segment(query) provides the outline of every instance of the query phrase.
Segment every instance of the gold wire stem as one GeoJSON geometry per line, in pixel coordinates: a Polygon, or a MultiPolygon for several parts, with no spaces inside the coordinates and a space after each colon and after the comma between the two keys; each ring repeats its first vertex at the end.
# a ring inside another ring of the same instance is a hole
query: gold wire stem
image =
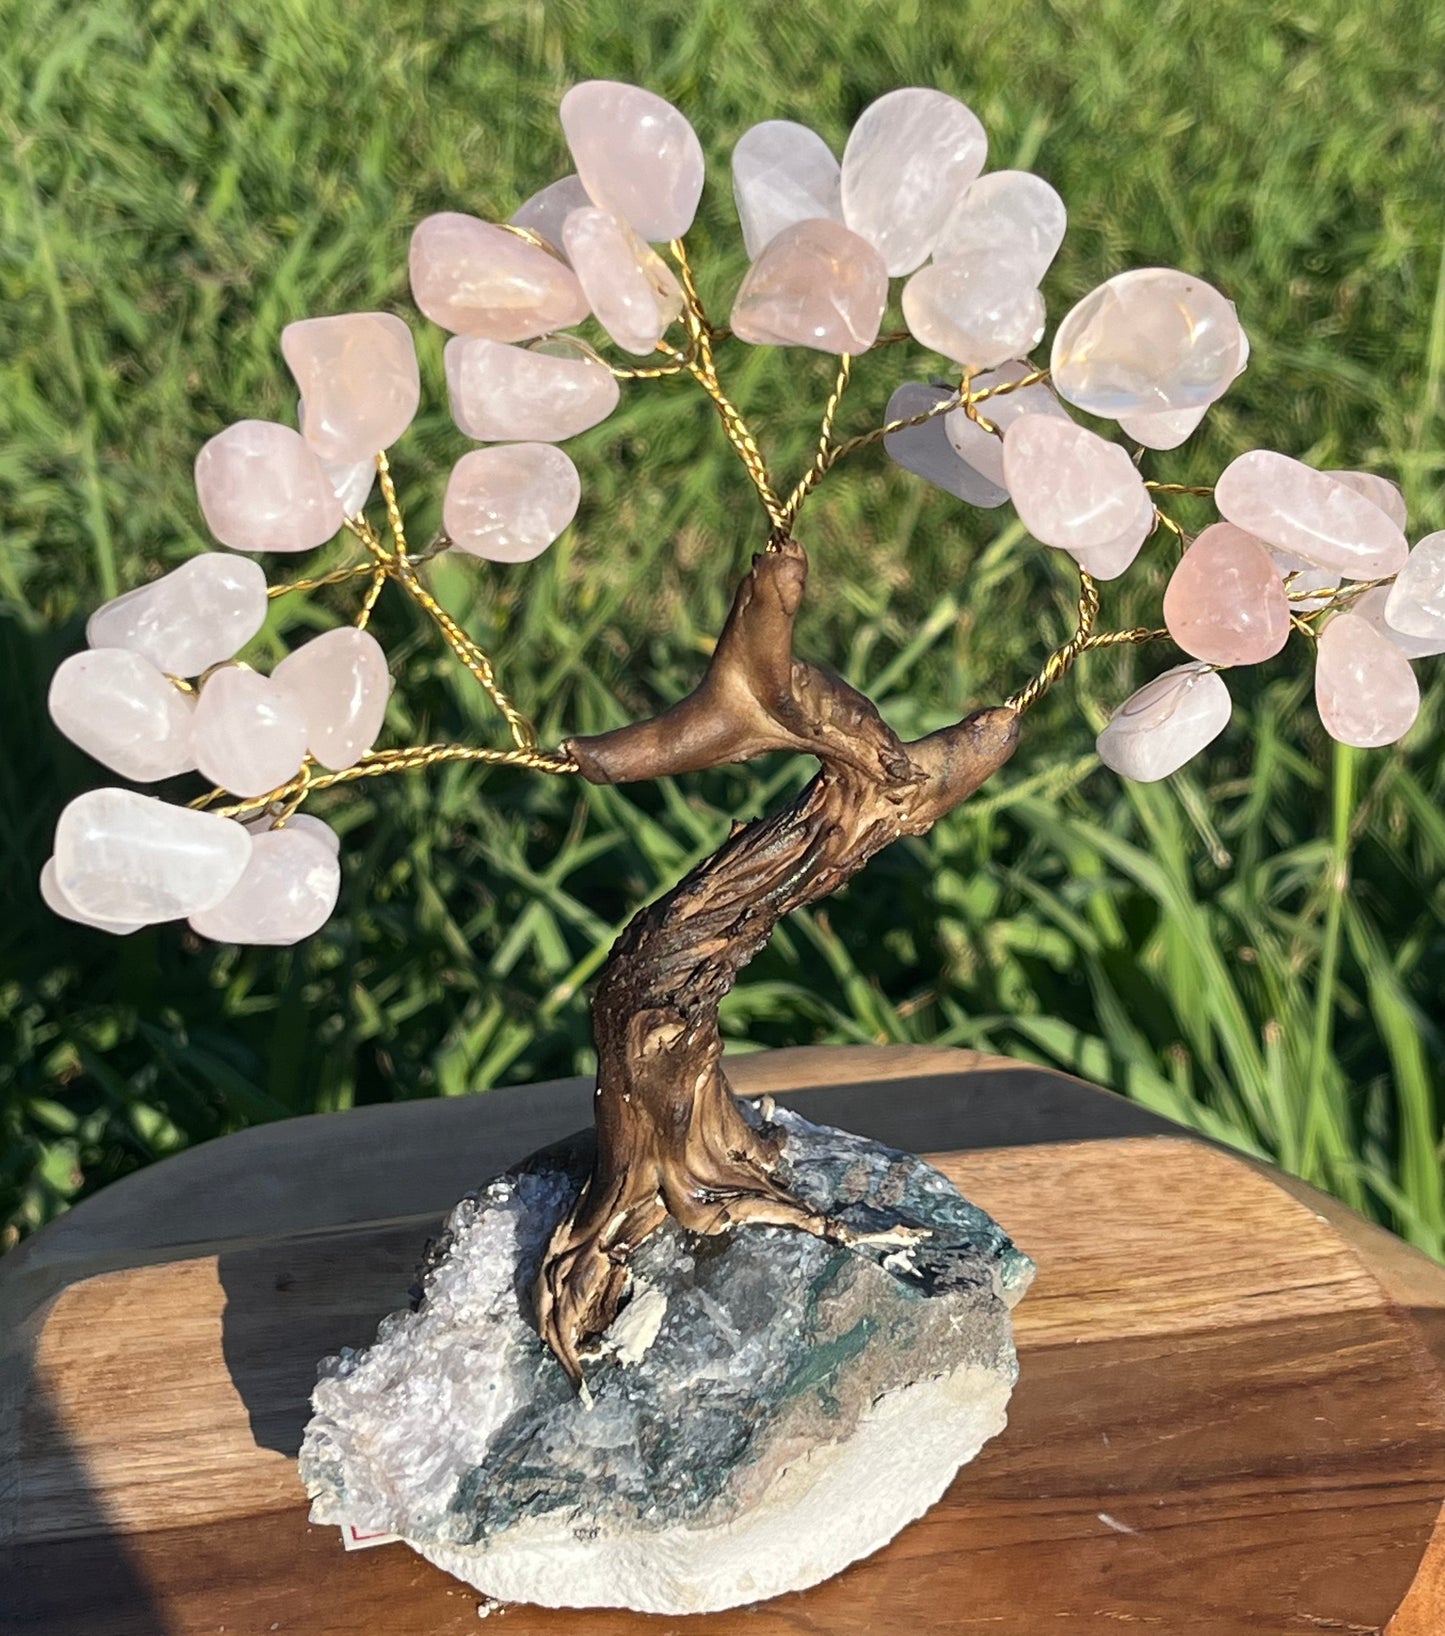
{"type": "Polygon", "coordinates": [[[1212,497],[1215,488],[1207,485],[1192,485],[1172,483],[1164,483],[1153,480],[1145,480],[1145,488],[1155,493],[1212,497]]]}
{"type": "Polygon", "coordinates": [[[316,771],[305,768],[288,782],[267,794],[213,808],[210,803],[228,793],[217,789],[189,804],[194,808],[206,808],[222,818],[246,819],[279,804],[279,822],[290,817],[307,794],[336,785],[393,773],[419,770],[449,762],[468,762],[492,765],[512,765],[557,775],[576,773],[576,765],[566,753],[532,748],[501,749],[455,744],[430,744],[378,752],[364,757],[351,767],[337,771],[316,771]]]}
{"type": "Polygon", "coordinates": [[[376,457],[378,476],[388,519],[388,525],[393,539],[395,553],[400,563],[405,564],[407,560],[407,545],[403,520],[386,452],[381,450],[376,457]]]}
{"type": "Polygon", "coordinates": [[[834,424],[841,400],[851,378],[852,358],[845,352],[840,358],[834,384],[825,405],[820,427],[819,441],[812,465],[795,486],[783,508],[785,531],[790,531],[805,500],[831,467],[834,458],[832,454],[834,424]]]}
{"type": "Polygon", "coordinates": [[[1070,670],[1078,656],[1090,646],[1099,609],[1099,597],[1096,583],[1087,572],[1080,570],[1080,588],[1076,629],[1069,641],[1049,655],[1039,673],[1019,691],[1005,700],[1005,705],[1021,714],[1027,710],[1070,670]]]}
{"type": "Polygon", "coordinates": [[[718,410],[727,437],[742,462],[768,514],[776,538],[786,536],[787,524],[784,509],[775,491],[765,461],[747,421],[722,388],[717,375],[712,348],[714,333],[703,307],[683,240],[673,240],[668,247],[676,264],[684,296],[684,320],[690,342],[687,354],[678,354],[674,361],[685,361],[685,367],[701,385],[718,410]]]}
{"type": "Polygon", "coordinates": [[[355,621],[355,629],[363,631],[367,629],[377,601],[389,575],[385,568],[379,565],[373,568],[371,580],[355,621]]]}

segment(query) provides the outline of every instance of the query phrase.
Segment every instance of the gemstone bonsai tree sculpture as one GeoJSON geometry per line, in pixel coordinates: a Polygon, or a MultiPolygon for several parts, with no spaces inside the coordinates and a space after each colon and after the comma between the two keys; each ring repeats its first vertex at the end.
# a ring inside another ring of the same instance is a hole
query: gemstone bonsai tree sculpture
{"type": "MultiPolygon", "coordinates": [[[[1065,234],[1065,205],[1038,175],[984,170],[986,135],[968,108],[939,90],[898,89],[863,112],[839,161],[815,133],[783,120],[753,126],[733,150],[733,190],[751,264],[722,329],[703,306],[685,243],[705,181],[702,146],[680,111],[640,88],[590,81],[565,95],[560,117],[577,168],[499,224],[447,212],[421,221],[411,242],[411,290],[422,313],[452,333],[444,358],[455,424],[480,446],[458,459],[444,495],[444,534],[419,553],[409,543],[387,456],[419,406],[419,371],[408,324],[377,312],[303,319],[285,329],[281,350],[299,388],[298,427],[243,420],[210,439],[195,464],[200,510],[221,546],[100,609],[52,685],[51,708],[60,730],[126,779],[144,784],[196,770],[214,787],[184,805],[117,787],[83,793],[63,813],[41,887],[56,912],[116,933],[182,917],[203,936],[246,943],[294,943],[332,913],[341,877],[336,836],[300,809],[315,790],[453,760],[514,765],[600,784],[659,778],[789,750],[817,760],[817,777],[780,810],[738,827],[713,856],[631,922],[596,987],[596,1151],[539,1206],[536,1176],[499,1184],[461,1214],[423,1281],[432,1311],[459,1299],[447,1268],[461,1234],[506,1220],[505,1269],[535,1257],[533,1321],[555,1360],[528,1446],[535,1489],[537,1444],[600,1389],[590,1367],[625,1318],[642,1353],[657,1335],[638,1293],[643,1262],[737,1228],[797,1228],[780,1239],[903,1277],[961,1232],[975,1258],[970,1278],[927,1274],[929,1289],[985,1288],[996,1309],[1021,1293],[1027,1266],[994,1228],[913,1160],[910,1212],[844,1208],[834,1166],[873,1163],[859,1148],[818,1149],[800,1120],[742,1107],[728,1091],[718,1025],[718,1004],[785,914],[829,895],[898,837],[923,834],[1010,759],[1028,708],[1089,650],[1170,640],[1185,656],[1122,703],[1097,739],[1101,760],[1128,779],[1161,779],[1205,748],[1229,723],[1228,671],[1274,658],[1295,633],[1313,656],[1321,721],[1344,744],[1388,745],[1409,730],[1420,701],[1411,661],[1445,651],[1445,533],[1407,545],[1400,491],[1378,475],[1311,468],[1270,449],[1241,453],[1210,488],[1183,489],[1142,475],[1146,452],[1180,446],[1246,365],[1249,345],[1231,302],[1196,274],[1154,267],[1111,276],[1062,318],[1046,366],[1033,360],[1046,326],[1039,285],[1065,234]],[[710,400],[762,503],[760,546],[695,691],[654,719],[542,749],[485,655],[425,587],[425,564],[441,550],[517,564],[541,553],[574,518],[582,479],[560,444],[604,420],[629,384],[691,376],[710,400]],[[793,652],[809,564],[796,530],[811,493],[843,460],[879,441],[897,464],[976,508],[1013,504],[1032,539],[1078,567],[1078,628],[1025,686],[917,742],[903,742],[857,689],[793,652]],[[378,748],[391,682],[369,616],[388,584],[416,603],[499,709],[511,746],[424,744],[378,748]],[[723,382],[723,344],[812,348],[839,358],[812,464],[783,488],[723,382]],[[363,594],[353,623],[305,640],[267,677],[237,659],[278,595],[354,579],[363,594]],[[1149,540],[1177,553],[1159,628],[1101,629],[1099,585],[1125,574],[1149,540]],[[869,431],[837,433],[855,359],[912,343],[936,356],[893,393],[869,431]],[[253,555],[319,548],[344,528],[360,545],[356,564],[269,588],[253,555]],[[1191,540],[1164,507],[1179,492],[1212,497],[1221,519],[1191,540]],[[881,333],[895,278],[906,329],[881,333]],[[1117,426],[1122,442],[1076,421],[1071,408],[1117,426]],[[379,478],[385,534],[366,512],[379,478]]],[[[433,1495],[440,1524],[397,1530],[474,1582],[549,1601],[622,1600],[551,1536],[512,1578],[476,1566],[509,1526],[539,1526],[533,1499],[504,1512],[524,1456],[475,1436],[466,1482],[433,1495]]],[[[307,1480],[381,1523],[406,1511],[389,1476],[360,1483],[343,1447],[344,1395],[365,1370],[346,1353],[323,1382],[307,1480]]],[[[775,1575],[721,1569],[681,1590],[647,1582],[634,1606],[709,1607],[814,1580],[881,1541],[938,1493],[838,1546],[775,1575]]],[[[575,1522],[580,1482],[621,1480],[580,1466],[547,1491],[575,1522]]],[[[995,1417],[946,1453],[941,1481],[1002,1421],[995,1417]]],[[[994,1372],[1010,1376],[1006,1315],[990,1334],[994,1372]]],[[[638,1578],[635,1537],[611,1567],[638,1578]]],[[[443,1349],[438,1333],[408,1330],[419,1348],[443,1349]]],[[[687,1445],[688,1481],[705,1458],[687,1445]]]]}

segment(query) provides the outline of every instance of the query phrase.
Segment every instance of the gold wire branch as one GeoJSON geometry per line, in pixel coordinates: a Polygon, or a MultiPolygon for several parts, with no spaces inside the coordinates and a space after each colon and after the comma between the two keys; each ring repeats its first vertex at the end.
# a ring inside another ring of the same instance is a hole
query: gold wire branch
{"type": "MultiPolygon", "coordinates": [[[[1099,609],[1099,596],[1094,578],[1081,569],[1076,631],[1068,641],[1049,655],[1039,673],[1020,690],[1005,700],[1005,705],[1021,714],[1026,711],[1071,669],[1077,657],[1089,648],[1099,609]]],[[[1129,635],[1119,635],[1118,640],[1130,640],[1129,635]]]]}

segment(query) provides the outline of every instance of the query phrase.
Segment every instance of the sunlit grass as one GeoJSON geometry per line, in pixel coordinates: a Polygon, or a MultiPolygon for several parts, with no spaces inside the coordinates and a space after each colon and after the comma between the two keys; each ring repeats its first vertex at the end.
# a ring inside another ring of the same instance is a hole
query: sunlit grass
{"type": "MultiPolygon", "coordinates": [[[[1053,315],[1108,272],[1159,262],[1200,270],[1234,298],[1255,345],[1251,369],[1190,445],[1149,462],[1162,480],[1203,481],[1253,443],[1400,479],[1419,535],[1443,524],[1445,330],[1439,110],[1445,103],[1445,14],[1427,4],[1139,6],[1136,0],[1062,0],[1052,5],[486,4],[0,0],[0,268],[7,323],[0,349],[0,680],[6,705],[1,775],[0,1220],[29,1228],[88,1186],[239,1123],[393,1097],[457,1094],[588,1066],[587,987],[630,911],[806,773],[786,763],[622,791],[451,768],[318,801],[347,839],[343,909],[326,933],[298,952],[214,950],[168,928],[116,943],[45,915],[32,886],[62,803],[98,775],[48,727],[44,687],[93,604],[205,545],[189,482],[195,449],[229,419],[291,413],[277,336],[291,318],[361,306],[398,310],[420,335],[429,407],[394,459],[418,539],[435,526],[444,471],[464,447],[443,407],[439,335],[419,323],[405,296],[405,242],[418,215],[442,206],[502,215],[566,166],[554,108],[565,85],[589,74],[642,80],[682,103],[702,135],[713,168],[693,246],[705,298],[723,315],[743,266],[725,173],[730,143],[756,118],[802,117],[837,144],[865,102],[898,83],[938,84],[967,98],[990,129],[993,164],[1036,166],[1071,204],[1071,235],[1046,287],[1053,315]]],[[[884,1039],[982,1045],[1065,1066],[1319,1181],[1439,1255],[1445,1247],[1440,1155],[1445,843],[1439,683],[1403,754],[1333,752],[1310,713],[1308,655],[1297,648],[1242,682],[1231,734],[1168,788],[1123,788],[1092,759],[1093,728],[1157,654],[1099,655],[1039,707],[1011,768],[927,841],[894,847],[836,901],[787,925],[726,1007],[737,1045],[884,1039]]],[[[571,446],[586,487],[579,524],[543,561],[512,571],[447,560],[433,578],[550,736],[610,726],[673,698],[695,678],[762,519],[697,390],[668,381],[630,389],[617,416],[571,446]]],[[[802,647],[873,691],[900,730],[922,731],[1018,685],[1067,629],[1070,581],[1003,511],[974,513],[896,473],[874,449],[823,484],[800,529],[814,562],[802,647]]],[[[377,621],[401,675],[390,734],[501,742],[485,702],[409,615],[384,600],[377,621]]],[[[786,483],[806,466],[831,367],[729,346],[720,363],[786,483]]],[[[839,423],[846,433],[875,424],[910,352],[861,359],[839,423]]],[[[1170,554],[1163,543],[1130,590],[1105,592],[1110,623],[1150,619],[1170,554]]],[[[285,606],[285,619],[324,624],[343,603],[334,591],[285,606]]],[[[279,626],[257,643],[263,662],[281,652],[279,626]]]]}

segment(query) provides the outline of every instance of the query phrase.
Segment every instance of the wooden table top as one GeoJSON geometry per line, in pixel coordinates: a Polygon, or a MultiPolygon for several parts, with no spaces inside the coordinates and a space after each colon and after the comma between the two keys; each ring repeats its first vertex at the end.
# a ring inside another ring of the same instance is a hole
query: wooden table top
{"type": "MultiPolygon", "coordinates": [[[[504,1636],[743,1636],[1114,1635],[1133,1628],[1166,1636],[1445,1633],[1445,1271],[1322,1196],[1066,1076],[964,1052],[865,1049],[760,1053],[729,1064],[741,1094],[780,1093],[804,1113],[927,1153],[1039,1263],[1038,1282],[1015,1314],[1021,1373],[1005,1432],[964,1469],[941,1503],[879,1553],[815,1589],[725,1614],[676,1618],[509,1607],[497,1613],[504,1636]]],[[[106,1190],[0,1261],[0,1631],[95,1636],[441,1635],[477,1629],[479,1596],[399,1545],[346,1554],[335,1529],[310,1526],[294,1465],[316,1359],[344,1344],[366,1344],[382,1314],[402,1303],[423,1239],[460,1192],[586,1120],[589,1085],[574,1080],[444,1103],[403,1104],[268,1126],[191,1151],[106,1190]]]]}

